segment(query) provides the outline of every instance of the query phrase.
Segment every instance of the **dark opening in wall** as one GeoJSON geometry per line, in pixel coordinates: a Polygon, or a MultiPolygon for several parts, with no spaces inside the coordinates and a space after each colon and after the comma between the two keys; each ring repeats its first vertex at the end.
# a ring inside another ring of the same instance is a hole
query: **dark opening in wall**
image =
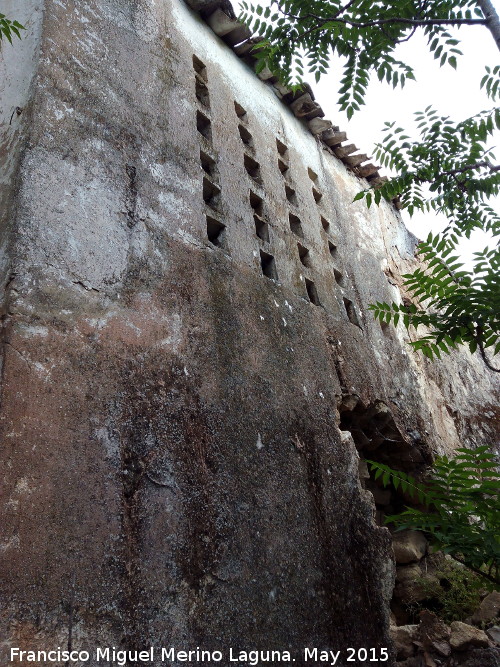
{"type": "Polygon", "coordinates": [[[203,81],[207,82],[208,79],[207,74],[206,66],[205,65],[197,56],[193,55],[193,67],[196,73],[200,76],[203,81]]]}
{"type": "Polygon", "coordinates": [[[333,258],[335,258],[337,254],[337,247],[330,241],[328,241],[328,247],[330,254],[333,258]]]}
{"type": "Polygon", "coordinates": [[[324,230],[328,233],[330,230],[330,224],[328,220],[326,220],[322,215],[321,218],[321,223],[324,230]]]}
{"type": "Polygon", "coordinates": [[[204,114],[200,111],[198,111],[196,116],[197,120],[197,129],[200,134],[209,140],[211,140],[212,131],[211,130],[211,122],[209,118],[204,114]]]}
{"type": "Polygon", "coordinates": [[[262,271],[263,275],[271,279],[276,280],[278,279],[274,257],[260,249],[260,259],[262,271]]]}
{"type": "MultiPolygon", "coordinates": [[[[369,459],[389,466],[394,469],[408,473],[421,480],[420,474],[432,459],[430,450],[417,430],[402,430],[388,406],[381,399],[365,405],[358,395],[349,393],[343,387],[341,400],[337,402],[340,418],[339,425],[340,431],[349,432],[359,453],[358,467],[361,486],[372,493],[376,508],[375,521],[380,526],[385,525],[385,516],[398,514],[409,505],[414,507],[418,502],[417,498],[412,499],[400,488],[396,489],[391,485],[385,488],[381,478],[375,480],[373,471],[370,472],[365,459],[369,459]]],[[[444,583],[436,580],[426,592],[424,588],[420,589],[420,581],[425,580],[428,563],[433,568],[433,555],[427,560],[421,560],[415,574],[408,579],[399,575],[411,571],[412,565],[399,567],[391,607],[397,625],[405,625],[419,622],[418,614],[424,606],[430,610],[429,603],[437,603],[434,609],[440,609],[442,605],[433,597],[444,583]],[[419,590],[417,603],[414,595],[419,590]]]]}
{"type": "Polygon", "coordinates": [[[338,269],[334,268],[334,274],[335,280],[337,284],[342,285],[343,283],[343,275],[338,269]]]}
{"type": "Polygon", "coordinates": [[[303,238],[303,232],[301,220],[300,221],[299,217],[291,213],[289,215],[289,222],[291,231],[299,237],[303,238]]]}
{"type": "Polygon", "coordinates": [[[343,300],[345,308],[348,318],[352,324],[354,324],[360,328],[361,328],[359,323],[353,302],[348,299],[344,297],[343,300]]]}
{"type": "Polygon", "coordinates": [[[305,281],[306,288],[309,299],[312,303],[318,306],[321,306],[319,299],[316,288],[314,282],[306,278],[305,281]]]}
{"type": "Polygon", "coordinates": [[[315,200],[316,203],[319,204],[321,200],[323,195],[314,187],[312,189],[313,196],[315,200]]]}
{"type": "Polygon", "coordinates": [[[287,199],[290,203],[296,204],[297,202],[296,192],[294,189],[287,185],[285,185],[285,192],[287,199]]]}
{"type": "Polygon", "coordinates": [[[258,184],[262,183],[262,180],[260,171],[260,167],[259,163],[249,156],[245,154],[244,157],[244,165],[247,172],[258,184]]]}
{"type": "Polygon", "coordinates": [[[235,112],[238,118],[239,118],[244,122],[246,122],[248,118],[246,110],[238,103],[235,100],[234,104],[235,112]]]}
{"type": "Polygon", "coordinates": [[[315,182],[318,178],[318,175],[310,168],[308,168],[308,174],[310,179],[315,182]]]}
{"type": "Polygon", "coordinates": [[[425,461],[429,464],[432,458],[419,433],[417,439],[404,434],[395,423],[393,414],[387,405],[382,401],[378,400],[371,404],[365,406],[358,395],[352,394],[343,394],[342,400],[338,405],[340,416],[340,429],[351,433],[357,449],[362,456],[388,465],[398,470],[402,470],[414,474],[420,470],[425,461]]]}
{"type": "Polygon", "coordinates": [[[289,170],[289,166],[283,159],[279,158],[278,161],[278,167],[282,175],[285,175],[288,170],[289,170]]]}
{"type": "Polygon", "coordinates": [[[287,156],[288,151],[288,147],[278,139],[276,139],[277,148],[278,154],[284,157],[287,156]]]}
{"type": "Polygon", "coordinates": [[[289,168],[289,164],[288,147],[278,139],[276,139],[277,150],[280,157],[278,159],[278,167],[282,175],[284,175],[288,172],[289,168]]]}
{"type": "Polygon", "coordinates": [[[310,263],[309,250],[301,244],[299,242],[297,245],[298,248],[299,258],[301,262],[304,266],[309,268],[311,265],[310,263]]]}
{"type": "Polygon", "coordinates": [[[215,246],[220,247],[224,245],[225,237],[225,225],[224,225],[213,217],[206,215],[207,231],[207,236],[209,241],[215,246]]]}
{"type": "Polygon", "coordinates": [[[254,219],[256,234],[262,241],[268,243],[270,239],[269,234],[269,225],[261,218],[257,215],[254,215],[254,219]]]}
{"type": "Polygon", "coordinates": [[[249,131],[244,126],[240,124],[238,127],[239,133],[242,141],[246,146],[253,147],[253,138],[249,131]]]}
{"type": "Polygon", "coordinates": [[[220,203],[220,188],[205,176],[203,178],[203,198],[206,204],[213,209],[218,210],[220,203]]]}
{"type": "Polygon", "coordinates": [[[208,176],[210,176],[212,180],[217,177],[217,170],[215,160],[210,156],[206,153],[200,149],[200,161],[202,168],[208,176]]]}
{"type": "Polygon", "coordinates": [[[258,195],[251,190],[249,196],[250,205],[253,209],[254,213],[261,217],[263,216],[263,199],[258,195]]]}
{"type": "Polygon", "coordinates": [[[210,101],[208,87],[200,76],[196,74],[195,87],[195,92],[197,100],[204,106],[209,107],[210,105],[210,101]]]}

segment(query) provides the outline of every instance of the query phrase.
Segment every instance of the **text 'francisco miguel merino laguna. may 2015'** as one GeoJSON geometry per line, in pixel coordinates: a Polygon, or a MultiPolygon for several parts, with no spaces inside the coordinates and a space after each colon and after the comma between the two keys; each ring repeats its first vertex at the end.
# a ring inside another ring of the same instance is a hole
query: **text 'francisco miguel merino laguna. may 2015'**
{"type": "Polygon", "coordinates": [[[291,663],[300,659],[311,664],[340,665],[342,661],[355,664],[385,662],[389,659],[388,648],[348,648],[344,651],[311,647],[307,647],[295,652],[286,650],[242,650],[231,647],[223,650],[204,650],[198,647],[190,650],[179,650],[173,647],[151,647],[141,650],[121,650],[114,647],[98,647],[91,651],[85,650],[65,650],[60,648],[49,650],[25,650],[13,646],[10,650],[10,664],[26,664],[43,661],[47,663],[85,663],[91,661],[121,667],[127,664],[148,665],[158,660],[168,666],[174,662],[185,662],[190,664],[205,663],[218,663],[225,662],[255,666],[263,662],[276,663],[291,663]]]}

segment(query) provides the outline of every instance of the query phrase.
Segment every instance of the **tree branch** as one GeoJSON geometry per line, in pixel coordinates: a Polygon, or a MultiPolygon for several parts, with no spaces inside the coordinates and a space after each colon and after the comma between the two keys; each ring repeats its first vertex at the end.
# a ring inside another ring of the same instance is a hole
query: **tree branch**
{"type": "Polygon", "coordinates": [[[492,366],[489,360],[486,355],[482,338],[482,331],[480,327],[477,327],[476,335],[476,339],[481,356],[485,364],[491,371],[495,372],[500,373],[500,368],[496,368],[492,366]]]}
{"type": "Polygon", "coordinates": [[[449,555],[455,560],[459,563],[466,567],[480,576],[497,585],[500,583],[500,581],[496,578],[487,573],[484,572],[478,568],[469,564],[465,562],[461,559],[451,553],[449,555]]]}
{"type": "Polygon", "coordinates": [[[352,0],[349,2],[336,13],[333,18],[335,19],[349,9],[357,0],[352,0]]]}
{"type": "MultiPolygon", "coordinates": [[[[487,19],[408,19],[395,17],[364,22],[358,22],[347,19],[338,18],[341,13],[355,2],[351,2],[330,18],[325,18],[309,13],[299,16],[287,12],[277,3],[278,10],[287,18],[300,22],[312,17],[318,24],[313,26],[289,42],[294,43],[310,34],[322,29],[325,24],[330,23],[339,23],[356,28],[379,27],[384,25],[395,24],[413,26],[414,28],[410,36],[414,34],[416,28],[435,25],[478,25],[487,26],[487,19]]],[[[393,40],[397,43],[407,41],[407,39],[401,40],[393,40]]]]}
{"type": "Polygon", "coordinates": [[[441,175],[454,175],[468,171],[474,170],[482,168],[488,168],[492,172],[496,172],[500,171],[500,165],[493,165],[488,159],[483,161],[479,162],[456,169],[441,172],[441,175]]]}
{"type": "MultiPolygon", "coordinates": [[[[358,28],[373,27],[378,27],[383,25],[392,24],[406,25],[420,27],[436,25],[475,25],[488,26],[488,19],[413,19],[397,17],[393,17],[362,22],[339,18],[341,11],[331,17],[321,17],[317,15],[309,13],[299,16],[287,12],[278,5],[279,10],[286,16],[295,20],[300,21],[311,18],[317,21],[319,25],[314,27],[312,30],[319,29],[326,23],[336,22],[358,28]]],[[[346,8],[353,3],[349,3],[346,8]]]]}
{"type": "Polygon", "coordinates": [[[369,27],[377,27],[386,24],[397,24],[414,26],[451,25],[478,25],[487,26],[487,19],[410,19],[393,17],[390,18],[364,22],[356,22],[343,19],[318,19],[323,22],[328,22],[332,20],[352,26],[360,28],[369,27]]]}
{"type": "Polygon", "coordinates": [[[500,19],[494,7],[492,2],[489,0],[478,0],[478,4],[486,18],[486,24],[492,35],[495,41],[497,46],[500,51],[500,19]]]}

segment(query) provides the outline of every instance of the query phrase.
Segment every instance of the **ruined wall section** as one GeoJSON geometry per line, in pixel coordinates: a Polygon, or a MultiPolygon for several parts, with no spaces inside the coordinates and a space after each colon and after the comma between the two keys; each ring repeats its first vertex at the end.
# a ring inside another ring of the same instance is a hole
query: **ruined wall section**
{"type": "Polygon", "coordinates": [[[443,386],[465,357],[445,361],[442,373],[409,353],[401,332],[383,331],[364,310],[368,302],[398,298],[398,275],[411,265],[414,242],[389,206],[368,210],[352,196],[365,185],[324,149],[264,84],[183,5],[119,0],[45,0],[40,61],[19,180],[12,180],[15,277],[8,287],[14,310],[7,320],[2,411],[5,483],[2,498],[1,571],[10,573],[2,585],[2,634],[6,644],[26,647],[114,645],[140,648],[147,645],[257,648],[387,646],[388,606],[393,581],[389,535],[373,524],[373,507],[359,483],[353,438],[338,429],[342,414],[390,413],[389,430],[397,435],[401,455],[417,466],[434,450],[456,447],[459,434],[432,410],[438,401],[456,411],[476,410],[465,390],[475,383],[474,401],[493,404],[493,386],[482,368],[470,359],[463,394],[443,386]]]}

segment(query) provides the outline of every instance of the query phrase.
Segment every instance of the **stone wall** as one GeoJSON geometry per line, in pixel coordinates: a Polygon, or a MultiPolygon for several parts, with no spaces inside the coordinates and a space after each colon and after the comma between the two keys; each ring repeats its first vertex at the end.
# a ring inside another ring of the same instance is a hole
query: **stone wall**
{"type": "Polygon", "coordinates": [[[10,170],[2,195],[6,220],[2,396],[3,487],[0,553],[2,573],[2,665],[12,645],[26,649],[160,646],[292,650],[300,666],[303,646],[340,650],[387,646],[393,575],[390,535],[375,524],[373,497],[360,486],[357,448],[415,469],[437,453],[490,440],[495,433],[493,380],[480,361],[460,352],[434,365],[409,351],[403,329],[381,328],[365,309],[376,300],[401,300],[400,276],[414,265],[415,242],[389,204],[369,209],[352,198],[366,184],[340,161],[183,3],[140,0],[47,0],[25,4],[30,37],[0,53],[11,87],[2,116],[1,136],[10,170]]]}

